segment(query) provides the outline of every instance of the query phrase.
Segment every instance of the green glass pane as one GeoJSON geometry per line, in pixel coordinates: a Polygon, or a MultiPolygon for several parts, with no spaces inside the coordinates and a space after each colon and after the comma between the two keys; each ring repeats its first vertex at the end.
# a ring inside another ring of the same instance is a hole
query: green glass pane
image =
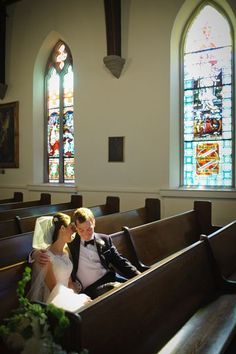
{"type": "Polygon", "coordinates": [[[49,160],[49,183],[59,183],[59,159],[51,158],[49,160]]]}

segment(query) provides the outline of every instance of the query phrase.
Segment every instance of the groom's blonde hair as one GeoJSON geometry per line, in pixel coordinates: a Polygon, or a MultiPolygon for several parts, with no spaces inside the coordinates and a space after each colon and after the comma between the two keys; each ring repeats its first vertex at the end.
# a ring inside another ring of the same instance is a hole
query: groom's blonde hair
{"type": "Polygon", "coordinates": [[[95,223],[95,219],[94,215],[90,209],[88,208],[82,207],[77,209],[76,209],[74,213],[74,222],[79,221],[77,222],[82,223],[88,221],[95,223]]]}

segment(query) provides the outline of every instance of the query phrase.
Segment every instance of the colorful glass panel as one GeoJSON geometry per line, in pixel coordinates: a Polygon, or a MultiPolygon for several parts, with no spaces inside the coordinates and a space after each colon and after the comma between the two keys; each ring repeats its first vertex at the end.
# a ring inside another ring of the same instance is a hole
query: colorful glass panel
{"type": "Polygon", "coordinates": [[[50,158],[49,161],[49,183],[59,183],[59,159],[57,158],[50,158]]]}
{"type": "Polygon", "coordinates": [[[51,157],[59,157],[60,145],[60,125],[59,112],[60,111],[56,110],[48,113],[50,114],[48,121],[48,155],[51,157]]]}
{"type": "Polygon", "coordinates": [[[61,44],[58,48],[56,55],[56,62],[60,69],[61,70],[62,70],[65,64],[65,62],[68,56],[68,54],[66,50],[66,48],[64,44],[61,44]]]}
{"type": "Polygon", "coordinates": [[[46,78],[47,96],[47,144],[48,166],[48,181],[51,183],[74,183],[75,179],[74,170],[74,139],[73,94],[73,75],[72,60],[68,49],[64,43],[61,42],[56,45],[51,55],[51,59],[48,64],[48,70],[46,78]]]}
{"type": "Polygon", "coordinates": [[[73,75],[72,66],[69,66],[68,69],[67,73],[64,76],[64,83],[63,81],[64,87],[63,86],[64,91],[64,106],[66,107],[73,106],[73,75]]]}
{"type": "Polygon", "coordinates": [[[233,130],[232,121],[232,43],[229,24],[226,19],[215,9],[212,6],[206,5],[195,18],[187,33],[185,44],[184,61],[184,125],[183,129],[184,143],[184,185],[191,186],[232,186],[233,180],[232,149],[232,134],[233,130]]]}
{"type": "Polygon", "coordinates": [[[48,97],[48,109],[57,108],[59,107],[59,90],[60,80],[59,76],[54,68],[53,68],[49,74],[48,81],[48,93],[47,91],[48,97]]]}
{"type": "Polygon", "coordinates": [[[73,157],[74,155],[74,132],[73,115],[73,111],[69,110],[65,110],[64,116],[63,135],[64,153],[64,157],[73,157]]]}
{"type": "Polygon", "coordinates": [[[75,171],[74,160],[73,158],[65,158],[64,161],[64,182],[66,183],[70,183],[74,181],[75,178],[74,169],[75,171]]]}

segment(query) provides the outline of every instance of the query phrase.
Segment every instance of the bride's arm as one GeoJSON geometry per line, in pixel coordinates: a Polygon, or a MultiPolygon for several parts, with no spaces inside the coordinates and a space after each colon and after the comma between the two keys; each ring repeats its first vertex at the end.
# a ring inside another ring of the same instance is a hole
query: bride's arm
{"type": "Polygon", "coordinates": [[[52,264],[51,262],[48,262],[47,267],[47,269],[45,277],[45,281],[46,285],[51,292],[52,290],[56,285],[57,284],[55,276],[53,271],[52,264]]]}

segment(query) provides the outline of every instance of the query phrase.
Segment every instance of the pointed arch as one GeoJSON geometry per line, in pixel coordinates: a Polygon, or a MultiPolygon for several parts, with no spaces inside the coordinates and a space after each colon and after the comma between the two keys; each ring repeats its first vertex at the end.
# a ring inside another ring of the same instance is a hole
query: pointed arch
{"type": "Polygon", "coordinates": [[[234,70],[233,66],[234,60],[234,52],[233,31],[231,23],[224,11],[215,3],[205,0],[194,12],[188,22],[182,37],[180,62],[181,66],[181,87],[180,91],[182,104],[181,109],[181,146],[180,144],[182,166],[181,171],[181,186],[226,187],[234,187],[234,181],[234,126],[233,111],[234,101],[234,70]]]}

